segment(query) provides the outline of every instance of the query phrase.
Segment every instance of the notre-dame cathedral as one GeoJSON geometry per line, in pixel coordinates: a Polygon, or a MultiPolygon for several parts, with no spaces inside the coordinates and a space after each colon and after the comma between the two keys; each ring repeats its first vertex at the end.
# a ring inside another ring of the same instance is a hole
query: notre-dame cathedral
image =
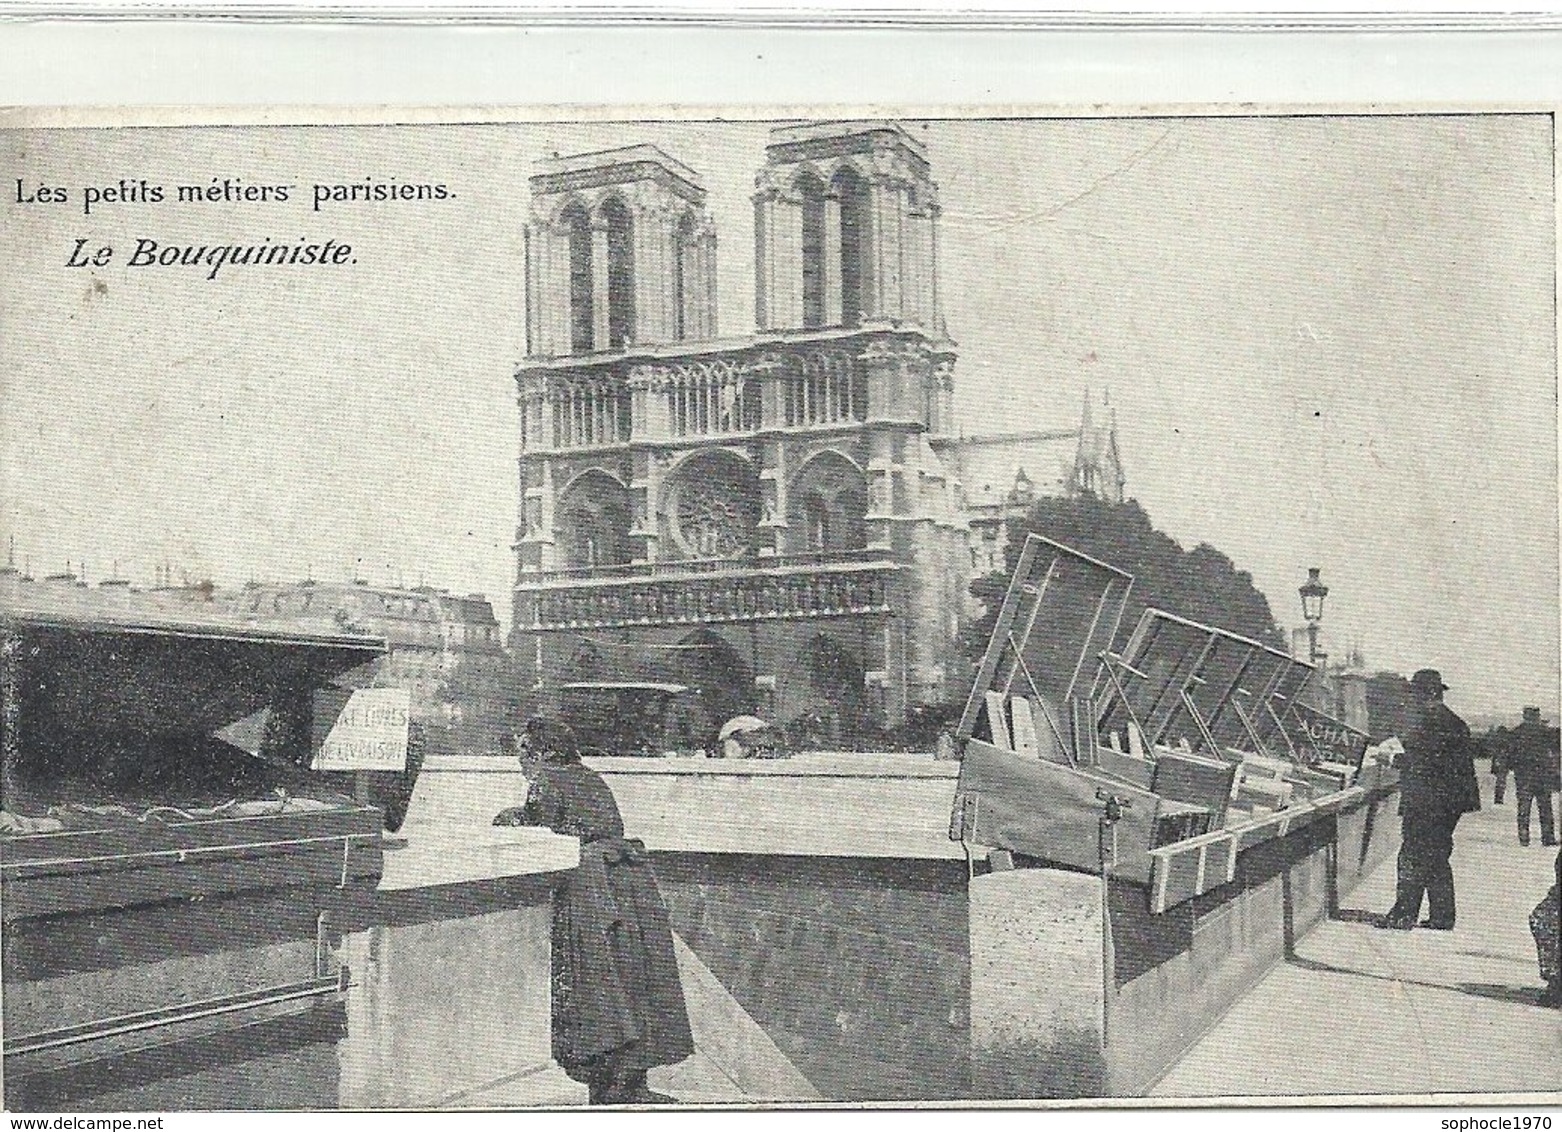
{"type": "MultiPolygon", "coordinates": [[[[956,645],[978,556],[972,532],[982,527],[990,564],[998,504],[976,504],[960,477],[980,442],[959,438],[952,412],[954,349],[939,304],[939,198],[924,145],[898,124],[858,122],[788,126],[772,130],[754,192],[756,329],[742,336],[718,337],[714,230],[699,175],[655,147],[643,145],[546,161],[531,181],[532,214],[526,230],[527,358],[516,375],[520,410],[520,507],[512,648],[533,688],[544,691],[573,680],[676,680],[699,688],[714,720],[748,711],[781,722],[812,711],[838,731],[862,725],[893,726],[914,706],[963,698],[971,675],[956,645]]],[[[1122,497],[1114,437],[1079,431],[1078,452],[1106,453],[1078,474],[1122,497]]]]}

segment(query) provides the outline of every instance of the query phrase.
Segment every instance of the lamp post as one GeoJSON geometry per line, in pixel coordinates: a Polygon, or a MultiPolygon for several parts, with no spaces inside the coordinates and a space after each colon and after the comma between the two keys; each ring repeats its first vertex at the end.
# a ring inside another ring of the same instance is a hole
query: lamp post
{"type": "Polygon", "coordinates": [[[1329,588],[1320,581],[1320,568],[1313,567],[1309,569],[1307,581],[1299,588],[1304,618],[1307,623],[1309,650],[1309,661],[1315,666],[1327,659],[1327,654],[1320,652],[1318,645],[1319,626],[1322,618],[1323,604],[1329,588]]]}

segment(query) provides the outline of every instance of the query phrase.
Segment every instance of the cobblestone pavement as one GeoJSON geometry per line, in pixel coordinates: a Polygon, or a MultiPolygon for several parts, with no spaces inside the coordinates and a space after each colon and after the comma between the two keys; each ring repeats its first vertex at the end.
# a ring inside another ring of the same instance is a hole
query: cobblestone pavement
{"type": "Polygon", "coordinates": [[[1542,986],[1527,916],[1551,883],[1556,850],[1540,846],[1537,822],[1528,849],[1517,844],[1512,790],[1504,806],[1491,805],[1492,779],[1480,765],[1485,808],[1460,822],[1453,859],[1459,912],[1456,930],[1395,932],[1375,928],[1369,921],[1393,904],[1394,861],[1387,862],[1343,899],[1340,918],[1323,923],[1297,943],[1294,955],[1254,988],[1162,1078],[1152,1097],[1393,1095],[1408,1101],[1437,1094],[1504,1093],[1544,1094],[1562,1101],[1562,1011],[1536,1006],[1542,986]]]}

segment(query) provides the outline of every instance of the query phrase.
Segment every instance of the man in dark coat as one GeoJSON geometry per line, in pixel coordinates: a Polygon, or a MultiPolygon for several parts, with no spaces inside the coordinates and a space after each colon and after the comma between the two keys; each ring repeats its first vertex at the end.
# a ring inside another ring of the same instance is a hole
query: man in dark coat
{"type": "Polygon", "coordinates": [[[499,813],[494,824],[543,826],[581,840],[580,864],[556,896],[552,941],[552,1041],[554,1057],[571,1077],[588,1085],[591,1104],[652,1104],[672,1100],[647,1088],[647,1069],[678,1063],[695,1051],[677,968],[669,919],[642,841],[627,839],[615,798],[601,776],[582,763],[573,734],[566,725],[543,719],[529,720],[517,744],[531,786],[525,804],[499,813]]]}
{"type": "Polygon", "coordinates": [[[1511,734],[1511,758],[1515,779],[1518,841],[1523,847],[1530,843],[1530,817],[1532,802],[1538,807],[1543,845],[1557,845],[1551,794],[1562,787],[1562,769],[1559,765],[1558,732],[1542,722],[1539,707],[1525,707],[1521,724],[1511,734]]]}
{"type": "Polygon", "coordinates": [[[1480,794],[1474,766],[1474,744],[1467,724],[1441,702],[1447,687],[1436,670],[1422,669],[1411,678],[1415,721],[1407,738],[1400,782],[1402,837],[1395,904],[1385,918],[1385,926],[1403,930],[1416,926],[1424,896],[1428,906],[1428,917],[1420,926],[1452,931],[1456,915],[1454,880],[1451,865],[1454,829],[1462,814],[1480,809],[1480,794]]]}

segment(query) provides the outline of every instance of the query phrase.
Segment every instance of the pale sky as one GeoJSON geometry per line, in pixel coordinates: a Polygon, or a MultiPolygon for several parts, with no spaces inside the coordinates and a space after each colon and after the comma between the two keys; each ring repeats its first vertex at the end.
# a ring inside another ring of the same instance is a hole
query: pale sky
{"type": "MultiPolygon", "coordinates": [[[[1558,596],[1555,242],[1552,124],[1546,116],[950,121],[910,124],[925,139],[944,203],[941,288],[949,330],[960,346],[956,402],[967,433],[1075,423],[1084,389],[1111,390],[1131,495],[1179,542],[1211,541],[1252,574],[1286,628],[1300,620],[1296,588],[1315,565],[1331,588],[1325,619],[1335,652],[1358,639],[1373,668],[1442,668],[1454,707],[1473,713],[1558,705],[1558,596]]],[[[228,585],[263,578],[365,576],[487,593],[507,619],[517,490],[513,369],[524,351],[522,245],[529,177],[538,158],[650,140],[703,174],[718,232],[722,335],[752,330],[752,182],[768,129],[761,122],[1,132],[0,241],[8,256],[0,314],[0,490],[4,530],[38,576],[84,559],[93,580],[114,572],[150,584],[159,563],[228,585]],[[314,269],[128,269],[122,265],[139,236],[170,243],[251,243],[346,240],[357,264],[314,269]],[[170,186],[216,178],[299,186],[289,204],[104,204],[83,216],[79,186],[141,179],[170,186]],[[309,207],[310,185],[364,179],[446,183],[451,200],[309,207]],[[92,270],[63,266],[78,237],[116,247],[116,263],[92,270]],[[66,205],[18,204],[15,179],[69,188],[66,205]]]]}

